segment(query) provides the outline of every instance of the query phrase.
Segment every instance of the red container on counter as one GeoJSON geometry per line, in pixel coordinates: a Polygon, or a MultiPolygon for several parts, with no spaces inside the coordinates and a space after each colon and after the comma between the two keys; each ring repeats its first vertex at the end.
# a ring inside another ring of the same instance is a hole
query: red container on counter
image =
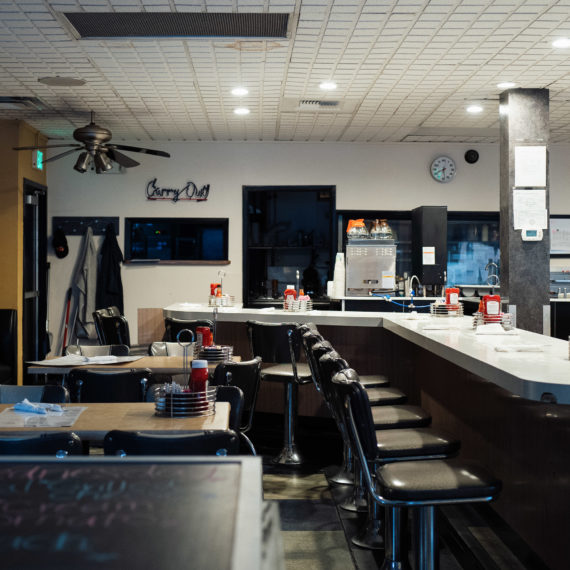
{"type": "Polygon", "coordinates": [[[500,318],[501,312],[501,300],[500,295],[485,295],[483,297],[484,315],[487,316],[500,318]]]}
{"type": "Polygon", "coordinates": [[[197,344],[204,346],[211,346],[213,343],[213,336],[212,332],[210,328],[206,326],[197,326],[196,329],[197,344]]]}
{"type": "Polygon", "coordinates": [[[288,297],[292,296],[294,301],[297,297],[297,293],[293,285],[287,285],[287,289],[284,292],[284,298],[287,302],[288,301],[288,297]]]}
{"type": "Polygon", "coordinates": [[[190,388],[191,392],[205,392],[208,386],[209,371],[208,370],[208,360],[192,360],[192,366],[190,380],[190,388]]]}
{"type": "Polygon", "coordinates": [[[449,305],[458,305],[459,303],[459,295],[460,291],[459,288],[451,287],[450,287],[446,289],[446,304],[449,305]]]}

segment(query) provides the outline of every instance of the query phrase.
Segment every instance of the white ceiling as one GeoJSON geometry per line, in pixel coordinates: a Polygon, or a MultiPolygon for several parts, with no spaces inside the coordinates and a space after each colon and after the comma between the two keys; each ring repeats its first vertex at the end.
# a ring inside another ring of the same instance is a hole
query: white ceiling
{"type": "Polygon", "coordinates": [[[349,142],[430,141],[497,142],[499,81],[515,81],[520,88],[550,88],[551,142],[570,142],[570,50],[553,49],[550,42],[560,36],[570,36],[570,0],[52,0],[0,0],[0,96],[39,97],[44,109],[0,110],[0,119],[22,119],[52,138],[69,138],[74,128],[87,124],[90,110],[95,110],[96,122],[113,130],[113,141],[228,141],[344,141],[349,142]],[[285,12],[293,15],[287,40],[201,39],[76,40],[57,13],[77,11],[126,12],[188,11],[209,12],[285,12]],[[50,87],[37,82],[43,76],[80,77],[88,82],[82,87],[50,87]],[[300,99],[340,101],[334,110],[299,109],[300,99]],[[464,111],[469,102],[481,102],[486,110],[475,117],[464,111]],[[319,82],[331,79],[339,86],[332,94],[320,91],[319,82]],[[230,89],[238,84],[248,87],[250,93],[241,99],[231,95],[230,89]],[[243,105],[252,109],[246,118],[234,115],[233,108],[243,105]]]}

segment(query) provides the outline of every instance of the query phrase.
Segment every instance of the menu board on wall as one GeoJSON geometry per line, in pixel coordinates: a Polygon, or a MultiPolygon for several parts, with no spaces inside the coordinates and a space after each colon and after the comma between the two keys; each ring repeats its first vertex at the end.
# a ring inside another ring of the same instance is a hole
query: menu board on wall
{"type": "Polygon", "coordinates": [[[550,217],[550,231],[551,243],[550,247],[551,249],[550,253],[553,254],[566,255],[570,256],[570,217],[550,217]]]}

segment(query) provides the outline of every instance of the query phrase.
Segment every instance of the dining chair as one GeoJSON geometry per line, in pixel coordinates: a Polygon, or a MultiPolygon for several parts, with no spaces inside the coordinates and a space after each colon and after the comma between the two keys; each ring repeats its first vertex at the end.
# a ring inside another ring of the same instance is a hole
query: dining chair
{"type": "Polygon", "coordinates": [[[115,430],[107,433],[104,438],[103,447],[105,455],[117,455],[123,457],[131,455],[213,455],[222,456],[239,454],[239,437],[233,430],[209,430],[170,434],[160,434],[115,430]]]}
{"type": "Polygon", "coordinates": [[[73,401],[78,403],[89,402],[138,402],[145,401],[147,386],[153,383],[153,376],[150,369],[115,371],[75,368],[69,373],[68,382],[73,401]]]}
{"type": "Polygon", "coordinates": [[[105,315],[103,310],[95,311],[93,315],[100,344],[105,345],[115,345],[120,344],[128,346],[130,355],[146,355],[148,352],[148,345],[131,345],[129,324],[127,319],[123,315],[111,314],[115,312],[108,309],[105,315]],[[97,317],[94,316],[97,312],[97,317]]]}
{"type": "Polygon", "coordinates": [[[121,314],[120,310],[115,306],[113,306],[95,310],[92,314],[94,321],[95,327],[99,342],[102,345],[108,344],[105,339],[105,334],[103,329],[102,320],[103,317],[114,316],[120,316],[121,314]]]}
{"type": "Polygon", "coordinates": [[[192,331],[196,340],[196,327],[201,326],[206,326],[213,330],[214,326],[214,321],[207,319],[192,319],[186,320],[169,317],[165,317],[164,322],[165,328],[165,332],[163,337],[163,341],[172,342],[176,342],[177,340],[178,334],[181,330],[188,329],[192,331]]]}
{"type": "Polygon", "coordinates": [[[109,345],[68,345],[65,349],[66,355],[77,355],[89,357],[102,356],[129,356],[129,346],[122,344],[113,344],[109,345]]]}
{"type": "Polygon", "coordinates": [[[70,399],[70,394],[65,386],[53,384],[39,385],[10,385],[0,385],[0,404],[8,404],[17,403],[27,399],[31,402],[52,403],[69,403],[70,399]]]}
{"type": "Polygon", "coordinates": [[[62,458],[70,454],[83,454],[83,448],[81,440],[75,433],[69,432],[48,432],[36,434],[27,434],[4,432],[0,434],[0,455],[53,455],[59,458],[62,458]]]}
{"type": "Polygon", "coordinates": [[[307,363],[299,363],[300,349],[300,341],[297,329],[297,323],[292,322],[274,323],[269,323],[250,320],[246,322],[252,358],[260,357],[266,367],[262,367],[261,374],[261,380],[285,383],[284,398],[284,428],[283,447],[279,455],[272,460],[274,463],[295,465],[299,465],[303,462],[296,445],[295,438],[297,415],[298,389],[299,385],[310,383],[312,379],[310,368],[307,363]]]}

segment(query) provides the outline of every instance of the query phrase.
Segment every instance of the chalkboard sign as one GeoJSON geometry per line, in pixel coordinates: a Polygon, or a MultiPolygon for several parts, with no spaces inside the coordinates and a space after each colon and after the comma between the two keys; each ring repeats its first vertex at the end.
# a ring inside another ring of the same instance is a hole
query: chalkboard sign
{"type": "Polygon", "coordinates": [[[100,568],[106,570],[134,568],[170,570],[188,568],[220,570],[230,568],[237,520],[241,470],[240,462],[181,462],[157,463],[120,461],[108,462],[97,459],[91,461],[27,462],[0,462],[0,558],[12,568],[21,570],[34,568],[68,570],[100,568]]]}

